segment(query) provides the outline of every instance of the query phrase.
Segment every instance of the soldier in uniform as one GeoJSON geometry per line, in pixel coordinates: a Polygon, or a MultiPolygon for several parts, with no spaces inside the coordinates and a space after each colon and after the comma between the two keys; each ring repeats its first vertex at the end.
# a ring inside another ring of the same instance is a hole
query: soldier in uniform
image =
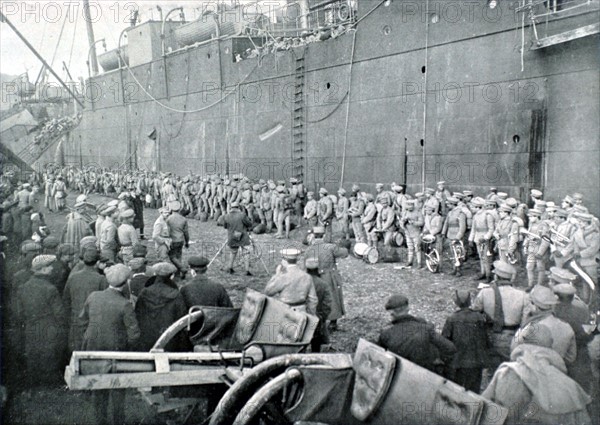
{"type": "Polygon", "coordinates": [[[374,239],[372,231],[376,224],[376,218],[378,213],[377,208],[374,202],[374,196],[371,194],[364,194],[363,198],[365,199],[366,205],[361,221],[365,233],[367,237],[369,247],[375,246],[377,243],[377,238],[374,239]]]}
{"type": "Polygon", "coordinates": [[[438,199],[434,196],[435,192],[436,191],[432,188],[426,188],[424,193],[425,197],[425,201],[423,207],[423,212],[428,207],[439,213],[440,209],[440,203],[438,199]]]}
{"type": "Polygon", "coordinates": [[[348,240],[350,239],[349,226],[348,219],[349,201],[346,195],[345,189],[341,188],[338,191],[338,199],[337,206],[335,210],[336,218],[340,226],[340,229],[345,239],[348,240]]]}
{"type": "Polygon", "coordinates": [[[191,281],[185,284],[181,291],[187,310],[194,306],[202,306],[225,307],[229,308],[233,307],[229,296],[225,288],[219,283],[209,280],[206,276],[207,267],[210,261],[204,257],[193,256],[188,259],[188,263],[192,277],[191,281]]]}
{"type": "Polygon", "coordinates": [[[317,202],[314,198],[314,192],[307,192],[307,198],[308,200],[304,208],[304,213],[303,217],[306,222],[311,229],[317,225],[318,217],[317,218],[318,210],[318,206],[317,202]]]}
{"type": "Polygon", "coordinates": [[[298,311],[316,315],[318,300],[312,278],[309,274],[298,268],[297,261],[301,251],[291,248],[280,250],[282,258],[282,262],[277,268],[276,273],[267,284],[264,290],[265,295],[273,297],[286,304],[298,311]]]}
{"type": "Polygon", "coordinates": [[[495,261],[493,271],[495,278],[492,285],[481,290],[476,297],[471,308],[475,311],[484,312],[492,325],[489,333],[492,345],[491,360],[492,369],[496,367],[502,362],[509,360],[511,351],[510,347],[513,336],[519,327],[525,322],[528,313],[529,299],[525,292],[511,286],[516,277],[516,270],[514,266],[502,261],[495,261]]]}
{"type": "Polygon", "coordinates": [[[117,228],[115,221],[118,216],[118,209],[114,206],[109,206],[102,212],[105,218],[102,223],[99,238],[99,243],[101,254],[110,261],[115,263],[118,244],[117,233],[117,228]]]}
{"type": "Polygon", "coordinates": [[[137,232],[133,226],[133,219],[135,214],[132,209],[129,209],[120,214],[121,224],[117,229],[119,243],[121,247],[120,252],[123,263],[126,264],[133,258],[133,247],[139,243],[137,232]]]}
{"type": "Polygon", "coordinates": [[[170,260],[177,268],[182,279],[184,279],[187,269],[182,260],[182,251],[183,247],[189,248],[189,232],[187,220],[179,213],[181,206],[180,201],[173,201],[168,204],[171,215],[166,220],[169,230],[171,242],[169,253],[170,260]]]}
{"type": "Polygon", "coordinates": [[[515,263],[516,259],[515,254],[519,237],[519,225],[513,219],[511,215],[512,211],[512,208],[504,204],[498,209],[499,217],[494,234],[497,241],[497,246],[500,260],[506,262],[515,263]]]}
{"type": "Polygon", "coordinates": [[[55,205],[54,194],[53,189],[54,191],[54,178],[51,176],[49,176],[46,181],[44,187],[45,198],[44,199],[44,204],[46,209],[51,212],[56,209],[55,205]]]}
{"type": "Polygon", "coordinates": [[[588,213],[579,213],[574,217],[579,221],[580,225],[573,235],[573,245],[574,257],[579,265],[590,277],[598,286],[598,273],[597,269],[596,258],[600,249],[600,238],[599,229],[594,225],[593,221],[594,217],[588,213]]]}
{"type": "Polygon", "coordinates": [[[349,212],[353,230],[355,239],[357,243],[365,243],[367,240],[366,236],[364,232],[364,228],[361,222],[361,218],[365,208],[365,203],[361,196],[360,189],[359,185],[353,185],[352,190],[352,196],[350,199],[350,205],[349,212]]]}
{"type": "Polygon", "coordinates": [[[475,278],[478,280],[486,278],[488,282],[492,280],[491,267],[491,258],[488,254],[489,247],[489,243],[495,229],[493,216],[487,210],[483,209],[484,203],[483,199],[479,198],[474,198],[472,204],[476,211],[473,217],[473,224],[469,236],[469,243],[475,244],[479,256],[480,266],[480,274],[475,278]]]}
{"type": "MultiPolygon", "coordinates": [[[[248,233],[248,230],[252,227],[252,223],[248,217],[239,209],[239,204],[235,201],[231,206],[231,212],[224,217],[224,226],[228,231],[228,237],[227,244],[230,250],[230,258],[228,271],[231,274],[235,273],[233,267],[236,256],[240,250],[244,251],[251,243],[248,233]]],[[[251,276],[249,261],[249,255],[244,255],[246,275],[251,276]]]]}
{"type": "Polygon", "coordinates": [[[393,236],[395,229],[395,222],[396,216],[392,207],[390,206],[388,197],[381,197],[380,202],[382,207],[380,211],[377,215],[375,228],[372,230],[371,235],[372,240],[377,241],[379,233],[383,233],[384,246],[388,248],[391,247],[393,236]]]}
{"type": "Polygon", "coordinates": [[[337,267],[337,258],[346,258],[348,255],[348,250],[332,243],[328,243],[323,239],[325,235],[325,229],[320,226],[313,228],[314,239],[311,247],[308,248],[305,254],[305,258],[317,258],[319,265],[319,273],[321,277],[326,284],[331,296],[331,311],[327,318],[330,322],[330,329],[333,330],[337,329],[337,320],[341,318],[345,313],[342,285],[342,279],[337,267]]]}
{"type": "Polygon", "coordinates": [[[329,343],[329,335],[327,327],[327,319],[331,312],[331,295],[327,286],[327,283],[321,279],[319,272],[319,262],[317,258],[306,258],[305,263],[307,273],[312,277],[318,300],[317,307],[317,316],[319,319],[319,324],[311,341],[311,352],[316,353],[321,351],[321,345],[329,343]]]}
{"type": "Polygon", "coordinates": [[[416,252],[417,265],[418,269],[423,267],[422,258],[422,254],[420,248],[420,238],[425,221],[424,217],[420,210],[416,209],[415,202],[414,200],[405,201],[405,208],[400,219],[400,224],[402,228],[404,228],[408,254],[407,263],[408,266],[412,266],[414,257],[416,252]]]}
{"type": "Polygon", "coordinates": [[[170,214],[168,207],[159,208],[159,215],[154,224],[153,229],[152,238],[154,241],[159,262],[164,262],[169,261],[169,253],[171,245],[171,241],[169,227],[166,221],[170,214]]]}
{"type": "Polygon", "coordinates": [[[529,232],[537,237],[528,235],[525,239],[523,243],[524,256],[526,257],[526,267],[528,279],[528,284],[529,288],[533,288],[536,284],[543,284],[545,279],[546,266],[549,250],[549,243],[545,241],[542,237],[549,237],[549,228],[545,222],[541,218],[541,211],[534,209],[528,211],[529,223],[529,232]],[[535,273],[537,268],[537,280],[535,273]]]}
{"type": "Polygon", "coordinates": [[[451,197],[450,191],[445,188],[446,182],[444,181],[438,181],[437,184],[437,189],[434,195],[439,202],[441,210],[440,215],[445,216],[447,212],[447,207],[446,200],[451,197]]]}
{"type": "Polygon", "coordinates": [[[523,342],[523,336],[529,332],[529,328],[537,329],[541,326],[545,326],[550,330],[552,337],[552,349],[556,351],[564,360],[569,365],[575,361],[577,353],[575,335],[573,329],[565,322],[557,318],[554,314],[553,309],[558,303],[558,299],[548,287],[538,285],[534,287],[529,296],[531,303],[526,321],[516,333],[511,344],[511,350],[523,342]]]}
{"type": "Polygon", "coordinates": [[[327,191],[324,187],[319,190],[320,198],[318,204],[318,217],[319,225],[325,228],[326,231],[325,238],[327,241],[331,241],[332,237],[332,231],[331,224],[334,212],[334,208],[333,203],[327,191]]]}
{"type": "Polygon", "coordinates": [[[276,187],[271,181],[267,184],[263,185],[261,193],[261,208],[265,218],[266,230],[267,233],[271,233],[273,228],[273,207],[272,200],[273,192],[276,187]]]}
{"type": "Polygon", "coordinates": [[[551,250],[553,259],[556,266],[562,268],[568,260],[569,244],[563,241],[570,241],[576,230],[576,228],[568,219],[568,212],[563,209],[558,209],[555,213],[555,233],[552,233],[551,240],[553,243],[551,250]],[[559,235],[563,235],[562,239],[559,235]]]}
{"type": "MultiPolygon", "coordinates": [[[[442,231],[442,235],[444,235],[447,240],[449,240],[451,245],[456,244],[461,241],[466,231],[466,217],[462,208],[459,204],[459,200],[454,197],[449,197],[446,201],[448,213],[446,217],[442,231]]],[[[453,271],[449,274],[458,276],[462,275],[460,270],[461,264],[461,258],[454,258],[453,271]]]]}

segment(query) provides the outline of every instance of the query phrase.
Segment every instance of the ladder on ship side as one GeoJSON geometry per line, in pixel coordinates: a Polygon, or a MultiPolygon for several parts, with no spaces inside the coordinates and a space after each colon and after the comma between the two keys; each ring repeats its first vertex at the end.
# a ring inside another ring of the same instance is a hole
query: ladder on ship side
{"type": "Polygon", "coordinates": [[[294,177],[299,177],[304,179],[305,147],[306,140],[305,103],[304,91],[305,79],[305,63],[304,58],[305,50],[303,49],[299,52],[294,50],[295,60],[294,87],[294,95],[292,107],[292,157],[294,177]],[[298,53],[302,54],[299,57],[298,53]]]}

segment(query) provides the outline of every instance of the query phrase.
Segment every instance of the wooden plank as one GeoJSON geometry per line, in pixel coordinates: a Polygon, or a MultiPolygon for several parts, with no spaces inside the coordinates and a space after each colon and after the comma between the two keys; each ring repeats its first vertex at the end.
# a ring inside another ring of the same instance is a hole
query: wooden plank
{"type": "MultiPolygon", "coordinates": [[[[192,352],[180,353],[160,353],[138,352],[123,352],[101,351],[74,351],[71,359],[77,361],[82,359],[101,360],[115,360],[148,361],[155,361],[156,357],[163,354],[171,361],[218,361],[222,359],[229,360],[236,360],[242,358],[242,352],[205,353],[196,353],[192,352]]],[[[256,361],[263,360],[254,358],[255,352],[247,352],[245,357],[251,357],[256,361]]]]}
{"type": "Polygon", "coordinates": [[[599,33],[600,31],[600,23],[596,23],[589,25],[565,32],[551,36],[539,39],[537,42],[532,45],[531,50],[535,50],[570,41],[576,39],[599,33]]]}
{"type": "Polygon", "coordinates": [[[169,359],[165,352],[161,354],[157,354],[155,360],[155,367],[156,373],[167,373],[171,370],[170,369],[169,359]]]}
{"type": "Polygon", "coordinates": [[[212,367],[207,367],[194,371],[178,371],[158,374],[153,372],[141,373],[105,374],[79,376],[74,374],[71,367],[67,367],[65,373],[65,380],[70,390],[99,390],[133,388],[150,387],[173,386],[196,385],[219,384],[223,383],[220,378],[225,372],[225,368],[216,366],[212,367]]]}

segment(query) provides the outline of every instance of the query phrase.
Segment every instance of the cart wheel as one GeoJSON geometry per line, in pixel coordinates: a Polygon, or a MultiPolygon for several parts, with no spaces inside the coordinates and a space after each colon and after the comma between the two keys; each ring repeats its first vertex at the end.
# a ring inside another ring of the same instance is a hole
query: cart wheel
{"type": "Polygon", "coordinates": [[[428,270],[432,273],[436,273],[439,271],[440,261],[440,257],[438,252],[437,249],[432,249],[430,253],[426,255],[426,263],[428,270]]]}

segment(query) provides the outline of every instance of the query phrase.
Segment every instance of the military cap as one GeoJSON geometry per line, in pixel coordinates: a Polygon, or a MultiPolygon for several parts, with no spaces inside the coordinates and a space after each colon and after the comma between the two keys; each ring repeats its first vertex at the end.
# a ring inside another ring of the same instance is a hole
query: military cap
{"type": "Polygon", "coordinates": [[[338,190],[338,194],[342,195],[346,195],[346,190],[343,188],[339,188],[338,190]]]}
{"type": "Polygon", "coordinates": [[[359,192],[360,190],[360,186],[356,184],[353,184],[352,189],[353,192],[359,192]]]}
{"type": "Polygon", "coordinates": [[[107,209],[107,204],[103,203],[97,205],[95,210],[97,214],[102,215],[101,213],[106,207],[107,209]]]}
{"type": "Polygon", "coordinates": [[[514,212],[513,211],[513,210],[510,206],[506,204],[502,204],[498,209],[498,211],[510,213],[514,212]]]}
{"type": "Polygon", "coordinates": [[[321,226],[314,226],[312,230],[314,234],[325,234],[325,227],[321,226]]]}
{"type": "Polygon", "coordinates": [[[534,208],[534,209],[529,210],[527,214],[529,216],[533,216],[540,217],[542,213],[540,210],[534,208]]]}
{"type": "Polygon", "coordinates": [[[206,268],[210,262],[207,258],[200,256],[193,256],[188,259],[188,263],[190,267],[197,268],[206,268]]]}
{"type": "Polygon", "coordinates": [[[272,190],[276,189],[276,184],[273,182],[269,182],[268,185],[269,189],[272,190]]]}
{"type": "Polygon", "coordinates": [[[301,252],[299,249],[293,248],[289,248],[285,249],[281,249],[280,253],[283,259],[288,260],[293,260],[297,259],[301,252]]]}
{"type": "Polygon", "coordinates": [[[48,266],[50,266],[55,260],[56,262],[56,256],[54,255],[39,255],[34,258],[32,262],[32,270],[36,271],[48,266]]]}
{"type": "Polygon", "coordinates": [[[380,189],[384,187],[384,184],[382,183],[377,183],[376,186],[376,188],[380,189]]]}
{"type": "Polygon", "coordinates": [[[59,247],[60,243],[59,239],[53,236],[49,236],[43,240],[42,245],[45,248],[53,249],[59,247]]]}
{"type": "Polygon", "coordinates": [[[557,207],[555,202],[551,201],[546,201],[546,205],[547,209],[555,208],[557,207]]]}
{"type": "Polygon", "coordinates": [[[188,182],[190,181],[190,177],[189,176],[185,176],[183,180],[184,182],[188,182]]]}
{"type": "Polygon", "coordinates": [[[307,270],[314,270],[319,268],[319,265],[318,258],[310,257],[305,260],[305,266],[307,270]]]}
{"type": "Polygon", "coordinates": [[[154,272],[157,276],[166,277],[170,276],[175,273],[177,269],[172,263],[166,262],[159,262],[161,263],[153,264],[152,268],[154,272]]]}
{"type": "Polygon", "coordinates": [[[122,192],[122,193],[118,195],[118,199],[122,200],[126,198],[129,195],[125,192],[122,192]]]}
{"type": "Polygon", "coordinates": [[[463,194],[465,197],[468,196],[473,196],[473,191],[469,190],[463,190],[463,194]]]}
{"type": "Polygon", "coordinates": [[[576,293],[576,289],[572,284],[568,283],[561,283],[554,285],[552,288],[553,292],[558,295],[573,295],[576,293]]]}
{"type": "Polygon", "coordinates": [[[252,188],[254,192],[255,191],[259,191],[261,187],[261,185],[259,184],[254,184],[252,188]]]}
{"type": "Polygon", "coordinates": [[[82,248],[89,245],[93,245],[95,246],[97,242],[97,238],[94,236],[85,236],[80,240],[79,244],[82,248]]]}
{"type": "Polygon", "coordinates": [[[446,183],[446,181],[438,181],[437,184],[438,186],[445,185],[446,183]]]}
{"type": "Polygon", "coordinates": [[[62,256],[73,255],[75,254],[75,250],[74,247],[70,244],[61,244],[58,248],[58,253],[62,256]]]}
{"type": "Polygon", "coordinates": [[[363,191],[363,198],[370,202],[374,201],[374,197],[373,194],[369,193],[364,193],[363,191]]]}
{"type": "Polygon", "coordinates": [[[78,208],[86,204],[87,200],[87,196],[83,194],[77,197],[74,206],[74,208],[78,208]]]}
{"type": "Polygon", "coordinates": [[[239,208],[239,203],[236,201],[235,201],[231,203],[230,207],[233,208],[239,208]]]}
{"type": "Polygon", "coordinates": [[[289,179],[291,184],[296,184],[298,182],[297,178],[293,177],[289,177],[291,178],[289,179]]]}
{"type": "Polygon", "coordinates": [[[479,207],[483,206],[485,202],[483,199],[484,198],[477,197],[475,198],[473,198],[471,202],[473,206],[479,207]]]}
{"type": "Polygon", "coordinates": [[[251,185],[248,183],[244,183],[242,187],[243,190],[246,190],[251,189],[251,185]]]}
{"type": "Polygon", "coordinates": [[[574,204],[574,200],[573,199],[570,195],[566,195],[564,199],[563,198],[563,202],[566,202],[571,204],[572,205],[574,204]]]}
{"type": "Polygon", "coordinates": [[[24,188],[29,188],[32,186],[28,183],[25,183],[21,186],[24,188]]]}
{"type": "Polygon", "coordinates": [[[232,176],[232,180],[236,181],[240,180],[240,175],[236,174],[232,176]]]}
{"type": "Polygon", "coordinates": [[[511,197],[505,200],[505,204],[514,209],[515,208],[517,207],[519,203],[518,202],[516,199],[511,197]]]}
{"type": "Polygon", "coordinates": [[[117,207],[119,203],[119,201],[117,200],[114,200],[110,201],[107,205],[107,207],[113,207],[111,206],[117,207]]]}
{"type": "Polygon", "coordinates": [[[307,191],[307,196],[314,197],[314,192],[310,191],[308,193],[307,191]]]}
{"type": "Polygon", "coordinates": [[[327,189],[326,189],[322,187],[321,189],[320,187],[319,193],[322,194],[328,194],[328,193],[327,189]]]}
{"type": "Polygon", "coordinates": [[[167,207],[169,206],[164,206],[166,207],[162,207],[158,209],[158,212],[161,213],[166,212],[170,212],[169,208],[167,207]]]}
{"type": "Polygon", "coordinates": [[[135,215],[134,211],[132,209],[128,209],[126,210],[120,214],[120,217],[124,219],[133,218],[135,215]]]}
{"type": "Polygon", "coordinates": [[[547,310],[551,308],[558,303],[556,295],[547,287],[539,285],[536,285],[530,293],[530,298],[531,302],[539,308],[543,310],[547,310]]]}
{"type": "Polygon", "coordinates": [[[230,185],[231,183],[231,181],[229,179],[225,179],[223,183],[225,185],[230,185]]]}
{"type": "Polygon", "coordinates": [[[279,193],[281,193],[285,192],[285,187],[281,185],[280,185],[276,187],[276,191],[279,193]]]}
{"type": "Polygon", "coordinates": [[[446,199],[447,204],[448,203],[453,204],[458,204],[459,200],[456,197],[452,196],[446,199]]]}
{"type": "Polygon", "coordinates": [[[108,216],[112,214],[116,211],[117,211],[117,207],[115,206],[110,206],[106,208],[101,212],[101,215],[106,216],[108,216]]]}
{"type": "Polygon", "coordinates": [[[497,194],[498,198],[503,199],[501,200],[506,200],[508,198],[508,194],[504,192],[498,192],[497,194]]]}
{"type": "Polygon", "coordinates": [[[453,299],[456,305],[460,307],[465,307],[469,305],[470,301],[470,293],[468,290],[460,289],[455,291],[453,295],[453,299]]]}
{"type": "Polygon", "coordinates": [[[543,194],[540,190],[534,189],[531,190],[531,195],[536,198],[540,198],[544,195],[543,194]]]}
{"type": "Polygon", "coordinates": [[[555,217],[560,217],[567,218],[568,216],[568,212],[565,210],[561,208],[558,208],[555,212],[555,217]]]}
{"type": "Polygon", "coordinates": [[[557,283],[570,283],[576,281],[576,276],[568,270],[555,266],[550,268],[550,273],[549,275],[551,280],[557,283]]]}
{"type": "Polygon", "coordinates": [[[120,287],[124,285],[129,278],[131,274],[131,270],[126,266],[122,264],[117,264],[112,266],[105,269],[104,272],[106,278],[110,286],[115,287],[120,287]]]}
{"type": "Polygon", "coordinates": [[[130,260],[129,259],[128,266],[132,271],[136,271],[142,269],[146,263],[145,258],[141,258],[137,257],[139,258],[134,258],[130,260]]]}
{"type": "Polygon", "coordinates": [[[408,298],[406,296],[399,294],[395,294],[390,297],[387,301],[385,305],[385,309],[388,310],[392,310],[408,306],[409,302],[408,298]]]}
{"type": "Polygon", "coordinates": [[[82,260],[86,263],[94,263],[98,261],[100,257],[99,253],[95,246],[87,245],[83,250],[82,260]]]}
{"type": "Polygon", "coordinates": [[[406,207],[412,207],[416,206],[416,200],[410,199],[407,200],[406,199],[404,203],[406,207]]]}
{"type": "Polygon", "coordinates": [[[278,180],[277,183],[277,185],[285,186],[286,182],[285,180],[278,180]]]}
{"type": "Polygon", "coordinates": [[[526,326],[520,334],[519,336],[522,343],[529,344],[541,347],[551,348],[553,344],[553,339],[551,330],[547,326],[543,325],[536,325],[534,326],[526,326]]]}
{"type": "Polygon", "coordinates": [[[535,202],[535,206],[538,207],[546,207],[547,205],[546,201],[542,200],[536,200],[535,202]]]}
{"type": "Polygon", "coordinates": [[[499,277],[505,279],[511,280],[516,276],[517,272],[516,268],[512,265],[502,260],[498,260],[493,263],[493,268],[494,266],[493,272],[499,277]]]}
{"type": "Polygon", "coordinates": [[[259,179],[258,184],[261,185],[261,186],[266,184],[266,181],[263,179],[259,179]]]}
{"type": "Polygon", "coordinates": [[[178,211],[181,209],[181,203],[178,201],[172,201],[168,203],[169,210],[177,212],[178,211]]]}
{"type": "Polygon", "coordinates": [[[458,199],[459,200],[463,200],[464,198],[464,194],[461,192],[453,192],[452,196],[458,199]]]}
{"type": "Polygon", "coordinates": [[[21,252],[22,254],[33,253],[41,251],[42,247],[42,245],[37,242],[35,242],[31,240],[25,240],[21,245],[21,252]]]}
{"type": "Polygon", "coordinates": [[[395,192],[400,193],[404,190],[404,186],[402,185],[394,185],[392,188],[395,192]]]}
{"type": "Polygon", "coordinates": [[[145,258],[148,250],[146,246],[140,243],[139,243],[133,246],[133,257],[140,258],[145,258]]]}
{"type": "Polygon", "coordinates": [[[425,193],[428,194],[434,194],[435,192],[436,191],[432,188],[429,187],[425,189],[425,193]]]}
{"type": "Polygon", "coordinates": [[[583,195],[580,193],[573,193],[572,198],[576,201],[582,201],[583,199],[583,195]]]}
{"type": "Polygon", "coordinates": [[[593,219],[593,215],[589,214],[590,213],[577,212],[575,214],[574,212],[574,217],[580,220],[586,221],[590,221],[590,223],[593,219]]]}

